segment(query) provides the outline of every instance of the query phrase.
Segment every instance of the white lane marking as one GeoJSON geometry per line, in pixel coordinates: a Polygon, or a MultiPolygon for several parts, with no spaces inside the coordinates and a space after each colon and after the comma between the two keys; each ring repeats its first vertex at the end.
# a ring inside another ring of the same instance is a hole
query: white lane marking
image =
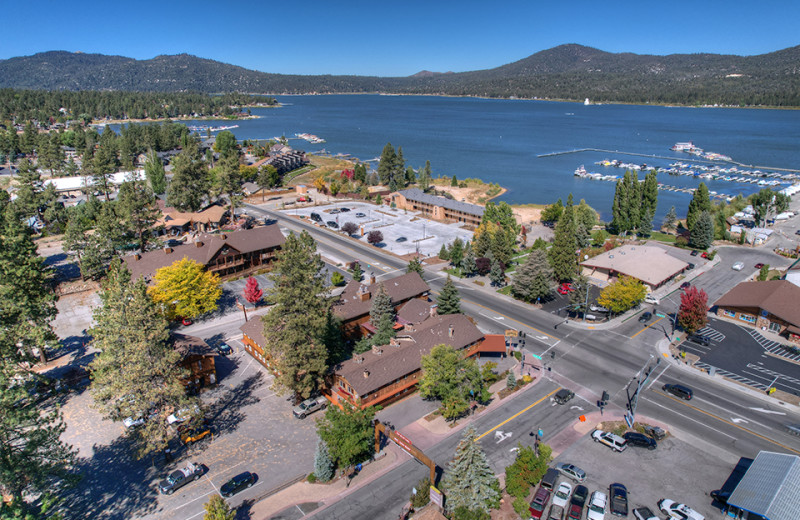
{"type": "Polygon", "coordinates": [[[684,418],[701,425],[731,439],[735,439],[735,437],[722,432],[715,428],[695,419],[690,417],[675,410],[666,406],[660,404],[646,397],[641,397],[644,399],[660,407],[670,411],[684,418]]]}
{"type": "Polygon", "coordinates": [[[749,407],[749,409],[759,412],[768,414],[785,415],[787,414],[784,412],[769,410],[757,407],[749,407]]]}
{"type": "Polygon", "coordinates": [[[731,421],[736,424],[744,423],[746,424],[750,422],[746,420],[738,417],[731,417],[731,421]]]}

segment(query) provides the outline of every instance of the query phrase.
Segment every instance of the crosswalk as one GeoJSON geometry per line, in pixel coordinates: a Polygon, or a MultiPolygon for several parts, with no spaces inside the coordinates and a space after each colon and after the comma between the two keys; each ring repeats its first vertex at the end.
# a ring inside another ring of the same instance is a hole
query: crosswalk
{"type": "Polygon", "coordinates": [[[768,339],[752,328],[746,327],[742,327],[760,346],[770,353],[790,360],[800,362],[800,354],[794,354],[783,347],[781,343],[768,339]]]}
{"type": "Polygon", "coordinates": [[[765,374],[761,377],[775,378],[779,378],[782,382],[788,382],[796,384],[800,384],[800,379],[790,376],[756,365],[752,364],[748,364],[746,368],[765,374]]]}
{"type": "MultiPolygon", "coordinates": [[[[763,391],[767,391],[767,386],[764,384],[749,378],[733,373],[714,367],[713,367],[719,375],[763,391]]],[[[702,362],[696,362],[693,366],[708,371],[712,366],[702,362]]]]}

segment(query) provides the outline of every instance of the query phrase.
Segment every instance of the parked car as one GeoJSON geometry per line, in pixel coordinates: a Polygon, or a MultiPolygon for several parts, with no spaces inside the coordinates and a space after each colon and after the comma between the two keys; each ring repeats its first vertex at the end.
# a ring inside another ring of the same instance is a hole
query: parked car
{"type": "Polygon", "coordinates": [[[329,214],[337,214],[341,213],[341,209],[336,208],[329,211],[329,214]]]}
{"type": "Polygon", "coordinates": [[[185,318],[181,318],[181,323],[183,326],[187,326],[192,325],[193,321],[189,318],[183,317],[185,318]]]}
{"type": "Polygon", "coordinates": [[[249,472],[244,472],[233,477],[220,487],[220,494],[226,498],[232,496],[241,491],[252,486],[255,482],[255,475],[249,472]]]}
{"type": "Polygon", "coordinates": [[[540,486],[551,491],[552,492],[558,482],[559,473],[556,469],[552,468],[548,468],[541,480],[540,486]]]}
{"type": "Polygon", "coordinates": [[[321,217],[318,213],[313,213],[313,211],[310,215],[310,219],[316,222],[322,222],[322,218],[321,217]]]}
{"type": "Polygon", "coordinates": [[[399,237],[394,241],[399,242],[405,242],[407,241],[407,237],[403,236],[399,237]]]}
{"type": "Polygon", "coordinates": [[[340,212],[345,213],[345,212],[349,212],[351,211],[350,209],[346,207],[342,207],[341,209],[340,207],[340,212]]]}
{"type": "Polygon", "coordinates": [[[189,407],[181,409],[168,416],[167,419],[168,424],[182,423],[200,414],[200,410],[197,404],[189,407]]]}
{"type": "Polygon", "coordinates": [[[618,483],[614,483],[609,486],[610,508],[611,513],[616,516],[627,517],[628,511],[628,507],[627,488],[622,484],[618,483]]]}
{"type": "Polygon", "coordinates": [[[657,305],[661,302],[658,298],[651,294],[647,294],[649,295],[646,295],[644,301],[648,304],[652,304],[657,305]]]}
{"type": "Polygon", "coordinates": [[[204,469],[199,463],[190,463],[183,468],[173,471],[163,480],[158,484],[159,490],[162,494],[170,495],[176,490],[185,485],[189,482],[198,480],[203,475],[204,469]]]}
{"type": "Polygon", "coordinates": [[[761,263],[758,263],[753,266],[757,269],[759,269],[763,268],[765,264],[761,263]]]}
{"type": "Polygon", "coordinates": [[[691,285],[691,283],[687,281],[685,282],[683,282],[680,287],[681,290],[685,290],[689,288],[691,285]]]}
{"type": "Polygon", "coordinates": [[[662,513],[666,514],[670,520],[704,520],[704,516],[694,510],[687,505],[668,499],[662,499],[658,502],[658,506],[662,513]]]}
{"type": "Polygon", "coordinates": [[[569,282],[565,282],[560,285],[557,290],[560,294],[565,295],[574,290],[573,285],[569,282]]]}
{"type": "Polygon", "coordinates": [[[646,312],[645,312],[639,317],[638,321],[642,323],[645,323],[649,321],[652,317],[652,313],[648,311],[646,312]]]}
{"type": "Polygon", "coordinates": [[[227,356],[231,354],[232,353],[232,349],[228,344],[224,343],[219,343],[216,347],[217,352],[221,355],[223,356],[227,356]]]}
{"type": "Polygon", "coordinates": [[[691,334],[687,339],[691,342],[704,346],[710,346],[710,340],[708,337],[698,334],[691,334]]]}
{"type": "Polygon", "coordinates": [[[650,425],[644,427],[645,434],[657,441],[665,438],[667,432],[660,427],[656,426],[648,426],[650,425]]]}
{"type": "Polygon", "coordinates": [[[588,508],[587,516],[587,520],[604,520],[607,506],[607,498],[606,494],[598,490],[592,493],[588,508]]]}
{"type": "Polygon", "coordinates": [[[323,396],[317,396],[305,400],[293,408],[293,413],[296,418],[303,419],[308,415],[319,410],[324,410],[327,406],[329,402],[328,399],[323,396]]]}
{"type": "Polygon", "coordinates": [[[560,506],[555,505],[551,505],[550,512],[549,510],[548,520],[563,520],[564,509],[560,506]]]}
{"type": "Polygon", "coordinates": [[[737,262],[732,265],[732,269],[737,271],[741,271],[744,267],[744,263],[742,262],[737,262]]]}
{"type": "Polygon", "coordinates": [[[638,520],[660,520],[652,511],[649,507],[640,507],[633,510],[634,517],[638,520]]]}
{"type": "Polygon", "coordinates": [[[554,399],[556,403],[561,405],[565,404],[569,401],[574,397],[574,393],[567,389],[561,389],[555,394],[554,399]]]}
{"type": "Polygon", "coordinates": [[[588,487],[581,485],[577,485],[574,490],[571,498],[567,516],[567,520],[582,520],[584,506],[588,498],[588,487]]]}
{"type": "Polygon", "coordinates": [[[796,230],[795,234],[798,235],[800,235],[800,230],[796,230]]]}
{"type": "Polygon", "coordinates": [[[686,270],[692,270],[696,267],[694,263],[688,263],[687,266],[686,270]]]}
{"type": "Polygon", "coordinates": [[[181,442],[187,445],[197,442],[209,436],[213,439],[213,432],[209,424],[205,420],[202,424],[196,427],[190,428],[179,427],[179,431],[181,442]]]}
{"type": "Polygon", "coordinates": [[[532,501],[529,506],[530,517],[537,520],[542,518],[545,509],[550,499],[551,492],[547,489],[540,487],[537,491],[532,501]]]}
{"type": "Polygon", "coordinates": [[[609,311],[610,310],[602,306],[594,304],[590,304],[590,310],[594,312],[597,312],[608,313],[609,311]]]}
{"type": "Polygon", "coordinates": [[[721,504],[726,505],[732,493],[731,491],[723,491],[722,489],[716,490],[709,493],[712,498],[713,499],[721,504]]]}
{"type": "Polygon", "coordinates": [[[357,212],[355,215],[355,217],[360,218],[365,218],[366,216],[367,215],[361,212],[357,212]]]}
{"type": "Polygon", "coordinates": [[[690,254],[692,256],[697,256],[699,252],[698,250],[692,250],[690,254]]]}
{"type": "Polygon", "coordinates": [[[613,451],[620,452],[624,451],[627,447],[625,439],[611,432],[607,432],[599,429],[597,429],[592,432],[592,437],[595,442],[599,442],[606,445],[612,449],[613,451]]]}
{"type": "Polygon", "coordinates": [[[651,450],[657,449],[657,443],[654,439],[643,434],[638,432],[626,432],[623,436],[627,444],[627,445],[637,447],[645,448],[651,450]]]}
{"type": "Polygon", "coordinates": [[[563,463],[556,468],[564,475],[576,482],[581,483],[586,480],[586,473],[580,468],[571,464],[563,463]]]}
{"type": "Polygon", "coordinates": [[[692,399],[693,393],[691,389],[685,386],[677,384],[665,384],[662,388],[663,391],[670,393],[687,401],[692,399]]]}
{"type": "Polygon", "coordinates": [[[708,253],[704,251],[701,255],[701,258],[707,259],[709,258],[709,254],[708,253]]]}
{"type": "Polygon", "coordinates": [[[329,221],[325,224],[330,228],[334,229],[338,229],[339,227],[338,223],[334,221],[329,221]]]}
{"type": "Polygon", "coordinates": [[[566,508],[572,493],[572,485],[567,482],[561,482],[555,493],[553,497],[553,504],[566,508]]]}

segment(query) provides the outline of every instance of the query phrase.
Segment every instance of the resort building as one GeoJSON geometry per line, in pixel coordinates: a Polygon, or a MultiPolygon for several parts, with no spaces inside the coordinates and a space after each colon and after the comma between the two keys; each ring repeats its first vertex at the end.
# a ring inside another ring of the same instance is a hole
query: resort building
{"type": "Polygon", "coordinates": [[[127,256],[123,258],[134,280],[143,276],[147,282],[151,284],[157,270],[185,258],[196,261],[209,271],[217,274],[224,279],[270,268],[273,260],[285,241],[278,225],[274,224],[235,232],[212,235],[201,235],[195,242],[127,256]]]}
{"type": "Polygon", "coordinates": [[[794,520],[800,518],[800,501],[798,497],[800,490],[800,457],[790,454],[761,451],[752,462],[742,478],[736,485],[727,501],[727,517],[738,518],[745,518],[749,520],[794,520]]]}
{"type": "Polygon", "coordinates": [[[217,354],[202,338],[176,333],[172,333],[173,348],[181,355],[180,366],[188,371],[187,377],[182,381],[191,393],[198,393],[201,389],[217,384],[215,361],[217,354]]]}
{"type": "Polygon", "coordinates": [[[457,201],[443,197],[427,194],[416,188],[401,190],[391,194],[390,199],[398,208],[413,211],[419,211],[427,218],[448,222],[462,222],[473,227],[478,227],[481,222],[484,210],[483,206],[457,201]]]}
{"type": "Polygon", "coordinates": [[[271,372],[275,372],[276,369],[272,362],[271,356],[266,351],[266,339],[264,335],[264,326],[261,317],[254,317],[239,328],[243,334],[242,342],[246,351],[257,361],[271,372]]]}
{"type": "Polygon", "coordinates": [[[800,343],[800,287],[786,280],[743,282],[721,297],[715,304],[717,308],[717,315],[764,330],[785,336],[792,342],[800,343]]]}
{"type": "Polygon", "coordinates": [[[613,282],[621,275],[629,276],[643,282],[651,291],[665,284],[688,268],[688,263],[671,256],[667,251],[659,247],[635,245],[624,245],[581,262],[582,270],[584,275],[603,282],[613,282]]]}

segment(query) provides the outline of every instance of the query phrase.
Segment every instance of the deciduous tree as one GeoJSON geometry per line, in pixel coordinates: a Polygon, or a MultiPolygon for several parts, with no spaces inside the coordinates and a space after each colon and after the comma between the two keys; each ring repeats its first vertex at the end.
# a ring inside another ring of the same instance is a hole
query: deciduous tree
{"type": "Polygon", "coordinates": [[[417,272],[422,278],[424,274],[424,269],[422,264],[418,258],[414,256],[409,262],[406,271],[408,273],[413,272],[417,272]]]}
{"type": "Polygon", "coordinates": [[[374,433],[373,421],[375,412],[372,406],[362,410],[345,403],[341,410],[336,406],[329,406],[324,416],[317,424],[317,431],[319,436],[326,444],[330,453],[339,468],[347,468],[364,461],[370,457],[373,451],[374,433]]]}
{"type": "Polygon", "coordinates": [[[499,483],[490,467],[486,456],[477,440],[477,433],[474,427],[469,427],[464,433],[456,449],[455,455],[445,471],[441,486],[446,490],[448,498],[446,504],[447,510],[451,513],[460,507],[470,511],[480,511],[487,513],[499,505],[499,483]]]}
{"type": "Polygon", "coordinates": [[[217,302],[222,293],[219,276],[206,270],[202,265],[195,261],[184,257],[170,265],[158,269],[154,278],[155,284],[149,291],[154,302],[162,306],[167,316],[174,317],[194,318],[217,309],[217,302]]]}
{"type": "Polygon", "coordinates": [[[438,312],[440,315],[455,314],[461,313],[460,304],[460,298],[458,290],[449,275],[442,289],[437,301],[438,307],[438,312]]]}
{"type": "Polygon", "coordinates": [[[258,281],[252,276],[247,279],[246,284],[243,290],[243,295],[246,301],[252,304],[258,303],[261,299],[263,295],[263,290],[259,286],[258,281]]]}
{"type": "Polygon", "coordinates": [[[609,309],[612,313],[617,314],[621,313],[633,307],[642,301],[646,294],[646,290],[643,284],[634,278],[623,275],[615,282],[607,286],[602,290],[598,299],[599,304],[609,309]]]}
{"type": "Polygon", "coordinates": [[[375,230],[371,230],[367,236],[367,240],[371,245],[375,246],[383,242],[384,237],[381,231],[375,230]]]}
{"type": "Polygon", "coordinates": [[[205,513],[203,520],[235,520],[236,516],[236,511],[231,509],[227,502],[218,494],[213,493],[207,503],[204,505],[205,513]]]}
{"type": "Polygon", "coordinates": [[[480,371],[475,360],[464,358],[463,354],[455,350],[452,346],[443,344],[432,347],[430,354],[422,356],[421,364],[422,368],[422,376],[419,384],[420,394],[423,398],[440,400],[442,404],[442,415],[447,419],[454,419],[462,415],[469,409],[469,399],[483,400],[487,397],[480,371]]]}
{"type": "Polygon", "coordinates": [[[345,222],[341,227],[342,232],[347,233],[345,234],[351,235],[355,234],[358,230],[358,225],[353,222],[345,222]]]}
{"type": "Polygon", "coordinates": [[[681,302],[678,313],[677,321],[680,326],[687,334],[691,334],[704,327],[708,322],[708,297],[704,290],[698,289],[692,285],[683,291],[680,296],[681,302]]]}

